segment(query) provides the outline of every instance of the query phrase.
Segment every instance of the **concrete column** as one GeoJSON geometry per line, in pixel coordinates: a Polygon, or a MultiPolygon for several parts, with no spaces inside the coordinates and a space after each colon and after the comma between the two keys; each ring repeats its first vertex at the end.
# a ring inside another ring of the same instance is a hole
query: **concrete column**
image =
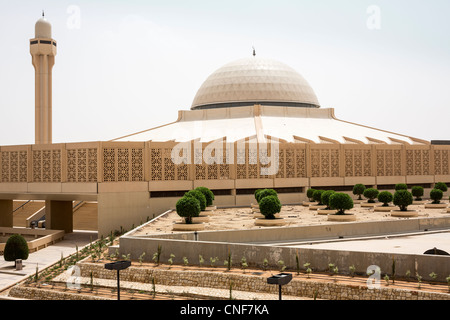
{"type": "Polygon", "coordinates": [[[59,230],[63,230],[67,233],[73,233],[73,206],[72,201],[63,201],[47,200],[45,210],[45,219],[46,229],[59,230]]]}
{"type": "Polygon", "coordinates": [[[0,200],[0,227],[13,227],[13,200],[0,200]]]}

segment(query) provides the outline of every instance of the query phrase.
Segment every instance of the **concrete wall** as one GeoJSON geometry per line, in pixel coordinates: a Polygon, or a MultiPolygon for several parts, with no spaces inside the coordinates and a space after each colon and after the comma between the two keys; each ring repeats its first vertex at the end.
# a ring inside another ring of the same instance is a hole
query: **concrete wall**
{"type": "Polygon", "coordinates": [[[369,266],[376,265],[380,267],[383,273],[391,274],[393,257],[396,263],[396,275],[405,275],[408,269],[414,277],[417,271],[425,280],[430,280],[429,273],[436,272],[440,281],[445,281],[446,276],[450,276],[450,256],[440,256],[399,254],[368,252],[355,252],[334,250],[304,249],[272,245],[247,244],[242,242],[273,241],[280,241],[309,238],[313,239],[338,236],[343,234],[348,235],[362,235],[369,234],[369,230],[374,234],[379,234],[396,232],[417,231],[427,229],[450,227],[450,217],[437,219],[408,219],[397,222],[346,224],[317,226],[313,227],[277,228],[236,231],[197,232],[197,242],[194,233],[184,233],[154,237],[133,237],[132,232],[120,238],[120,246],[109,250],[113,252],[117,249],[121,255],[130,254],[132,259],[137,259],[142,253],[146,252],[145,258],[150,262],[159,245],[162,247],[161,261],[167,261],[171,253],[175,255],[175,263],[181,264],[185,256],[190,261],[197,261],[200,253],[207,262],[212,257],[218,257],[222,266],[230,253],[235,264],[239,264],[241,258],[245,257],[250,266],[261,266],[264,259],[268,259],[269,265],[276,267],[281,259],[289,268],[296,269],[296,255],[298,255],[300,266],[309,261],[314,270],[323,271],[327,269],[330,262],[336,264],[342,273],[348,273],[351,265],[356,266],[356,272],[365,274],[369,266]]]}

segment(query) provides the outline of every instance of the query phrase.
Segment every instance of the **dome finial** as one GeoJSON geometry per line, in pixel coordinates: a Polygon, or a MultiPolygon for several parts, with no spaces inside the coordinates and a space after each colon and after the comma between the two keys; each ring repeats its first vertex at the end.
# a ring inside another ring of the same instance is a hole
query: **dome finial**
{"type": "Polygon", "coordinates": [[[42,17],[44,18],[45,17],[44,10],[42,10],[42,17]]]}
{"type": "Polygon", "coordinates": [[[252,47],[253,49],[253,56],[256,56],[256,51],[254,46],[252,47]]]}

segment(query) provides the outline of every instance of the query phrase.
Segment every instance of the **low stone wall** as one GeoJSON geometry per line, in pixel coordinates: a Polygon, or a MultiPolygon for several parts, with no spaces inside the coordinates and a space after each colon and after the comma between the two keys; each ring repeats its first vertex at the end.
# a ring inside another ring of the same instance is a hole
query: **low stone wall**
{"type": "MultiPolygon", "coordinates": [[[[233,290],[278,294],[278,286],[267,284],[266,278],[249,274],[236,274],[224,272],[190,271],[192,270],[161,270],[157,269],[132,267],[121,271],[120,276],[121,281],[129,281],[147,283],[151,283],[153,277],[157,285],[181,286],[194,287],[207,287],[221,289],[229,289],[232,282],[233,290]]],[[[316,282],[309,280],[296,279],[295,277],[289,284],[282,287],[282,293],[288,295],[306,297],[331,300],[450,300],[450,294],[428,292],[417,290],[405,290],[386,287],[381,287],[377,289],[370,289],[366,286],[356,285],[347,285],[331,282],[316,282]]],[[[81,277],[89,277],[91,273],[95,278],[110,279],[116,279],[117,272],[105,269],[103,264],[97,264],[84,262],[79,264],[81,277]]]]}
{"type": "Polygon", "coordinates": [[[112,300],[107,298],[78,294],[70,293],[40,288],[20,286],[16,286],[11,289],[9,293],[11,297],[24,299],[35,300],[112,300]]]}

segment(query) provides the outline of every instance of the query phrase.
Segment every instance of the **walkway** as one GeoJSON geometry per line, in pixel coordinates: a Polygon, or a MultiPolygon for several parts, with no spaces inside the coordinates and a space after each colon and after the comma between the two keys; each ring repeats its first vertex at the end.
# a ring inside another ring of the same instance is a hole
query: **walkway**
{"type": "Polygon", "coordinates": [[[19,271],[14,269],[14,262],[6,262],[3,257],[1,257],[0,266],[0,291],[23,280],[36,272],[36,267],[40,271],[57,262],[61,259],[61,256],[66,257],[76,252],[76,248],[78,245],[78,250],[93,241],[97,240],[97,232],[85,231],[76,231],[75,229],[74,233],[66,234],[63,240],[38,251],[29,254],[28,259],[23,261],[23,268],[19,271]]]}

